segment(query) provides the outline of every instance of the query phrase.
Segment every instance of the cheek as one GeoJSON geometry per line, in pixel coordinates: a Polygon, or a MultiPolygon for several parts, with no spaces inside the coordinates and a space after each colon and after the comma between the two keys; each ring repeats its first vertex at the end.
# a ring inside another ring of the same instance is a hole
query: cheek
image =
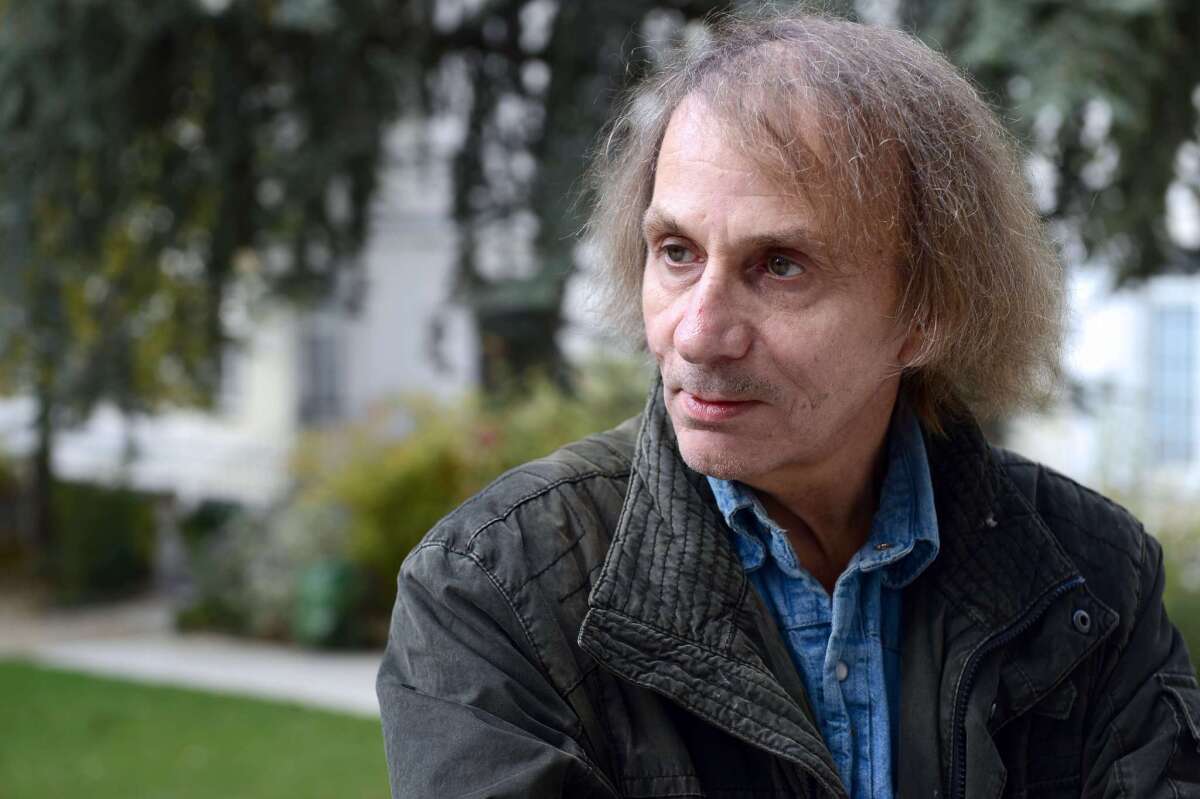
{"type": "Polygon", "coordinates": [[[648,277],[644,280],[642,295],[642,312],[647,342],[652,352],[661,355],[668,347],[673,335],[674,326],[671,320],[670,304],[664,292],[648,277]]]}

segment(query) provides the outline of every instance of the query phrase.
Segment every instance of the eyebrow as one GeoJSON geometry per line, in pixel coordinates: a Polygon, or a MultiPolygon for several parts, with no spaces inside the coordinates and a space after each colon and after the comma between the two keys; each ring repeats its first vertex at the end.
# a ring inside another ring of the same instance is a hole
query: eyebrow
{"type": "MultiPolygon", "coordinates": [[[[821,238],[816,235],[811,228],[803,225],[750,236],[738,242],[739,246],[760,250],[799,248],[814,256],[819,257],[824,254],[826,247],[821,238]]],[[[648,241],[667,235],[683,235],[683,226],[670,214],[651,205],[643,215],[642,224],[643,237],[648,241]]]]}
{"type": "Polygon", "coordinates": [[[682,227],[672,215],[652,206],[647,208],[642,218],[642,230],[644,238],[649,241],[664,235],[681,233],[682,227]]]}

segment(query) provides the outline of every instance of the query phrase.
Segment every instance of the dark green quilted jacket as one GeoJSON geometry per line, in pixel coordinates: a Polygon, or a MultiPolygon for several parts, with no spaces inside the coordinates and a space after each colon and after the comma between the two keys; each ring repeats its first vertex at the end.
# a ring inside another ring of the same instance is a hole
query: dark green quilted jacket
{"type": "MultiPolygon", "coordinates": [[[[641,417],[508,473],[444,519],[416,547],[400,570],[390,640],[377,682],[392,792],[395,797],[838,797],[846,794],[812,717],[799,676],[764,602],[746,578],[704,478],[683,465],[657,388],[641,417]]],[[[1164,576],[1160,546],[1122,508],[1050,470],[988,445],[975,425],[966,421],[927,441],[942,546],[938,559],[905,592],[897,792],[901,797],[1200,797],[1200,691],[1183,641],[1161,606],[1164,576]]]]}

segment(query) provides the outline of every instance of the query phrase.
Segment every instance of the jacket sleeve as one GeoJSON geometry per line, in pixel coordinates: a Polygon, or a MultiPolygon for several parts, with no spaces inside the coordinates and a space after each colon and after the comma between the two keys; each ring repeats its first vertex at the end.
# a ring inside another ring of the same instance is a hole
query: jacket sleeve
{"type": "Polygon", "coordinates": [[[541,666],[540,655],[502,585],[471,552],[457,552],[444,543],[425,543],[407,559],[399,574],[397,594],[386,653],[378,675],[377,688],[392,795],[395,799],[445,797],[611,797],[619,795],[576,739],[581,725],[567,701],[559,694],[541,666]]]}
{"type": "Polygon", "coordinates": [[[1200,691],[1184,640],[1168,618],[1162,601],[1165,579],[1160,544],[1144,534],[1138,606],[1124,644],[1107,664],[1111,670],[1099,680],[1093,702],[1094,712],[1085,753],[1088,767],[1084,775],[1084,797],[1200,797],[1200,691]]]}

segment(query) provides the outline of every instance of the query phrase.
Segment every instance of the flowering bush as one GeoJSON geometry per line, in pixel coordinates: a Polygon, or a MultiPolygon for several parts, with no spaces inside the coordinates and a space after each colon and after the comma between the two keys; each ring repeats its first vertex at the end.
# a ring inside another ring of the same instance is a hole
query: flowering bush
{"type": "Polygon", "coordinates": [[[615,425],[642,410],[647,378],[638,366],[603,362],[585,370],[572,394],[541,381],[525,391],[495,400],[472,395],[451,403],[424,397],[408,397],[360,422],[308,434],[293,457],[294,489],[285,503],[267,514],[239,516],[198,561],[197,598],[184,620],[195,624],[216,623],[257,635],[289,636],[314,645],[379,642],[386,637],[396,574],[405,556],[438,520],[507,469],[542,456],[567,442],[615,425]],[[402,436],[392,434],[397,409],[407,429],[402,436]]]}
{"type": "Polygon", "coordinates": [[[345,544],[347,558],[358,566],[367,582],[364,601],[371,612],[386,619],[394,594],[394,579],[405,556],[439,519],[506,470],[545,455],[568,442],[615,425],[642,410],[646,380],[635,367],[606,364],[589,369],[572,396],[544,381],[516,398],[489,403],[477,396],[452,404],[409,398],[403,405],[412,424],[411,433],[399,440],[389,440],[379,432],[381,421],[373,420],[348,430],[321,433],[306,443],[296,460],[296,473],[304,501],[341,508],[346,517],[345,544]]]}

